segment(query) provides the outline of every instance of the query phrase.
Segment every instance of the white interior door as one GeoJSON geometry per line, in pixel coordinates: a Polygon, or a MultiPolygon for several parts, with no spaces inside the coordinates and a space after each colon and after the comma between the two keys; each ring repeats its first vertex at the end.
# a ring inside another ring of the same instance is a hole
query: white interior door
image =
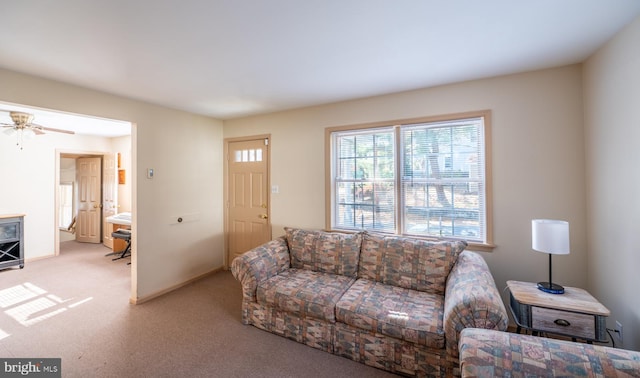
{"type": "Polygon", "coordinates": [[[101,178],[102,180],[101,158],[92,157],[90,158],[78,158],[76,162],[76,179],[78,190],[78,210],[76,226],[76,241],[91,243],[101,243],[102,206],[101,197],[101,178]]]}

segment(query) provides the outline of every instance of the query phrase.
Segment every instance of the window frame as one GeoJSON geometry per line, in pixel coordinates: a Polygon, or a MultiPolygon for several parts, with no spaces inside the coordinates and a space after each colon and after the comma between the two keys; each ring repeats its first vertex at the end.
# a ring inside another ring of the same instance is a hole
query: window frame
{"type": "MultiPolygon", "coordinates": [[[[489,252],[495,248],[493,241],[492,179],[491,114],[491,110],[481,110],[460,113],[414,118],[361,124],[330,127],[325,128],[325,226],[327,230],[343,232],[356,232],[352,230],[334,228],[334,202],[336,197],[334,179],[335,155],[333,149],[333,135],[337,132],[348,132],[371,131],[393,128],[395,132],[394,160],[395,168],[395,216],[396,220],[395,231],[389,235],[398,235],[402,228],[402,200],[401,153],[399,149],[401,145],[401,126],[424,123],[448,122],[472,118],[482,118],[484,126],[484,159],[485,191],[484,195],[485,203],[485,242],[469,241],[468,249],[489,252]]],[[[432,240],[437,238],[425,236],[410,236],[432,240]]]]}

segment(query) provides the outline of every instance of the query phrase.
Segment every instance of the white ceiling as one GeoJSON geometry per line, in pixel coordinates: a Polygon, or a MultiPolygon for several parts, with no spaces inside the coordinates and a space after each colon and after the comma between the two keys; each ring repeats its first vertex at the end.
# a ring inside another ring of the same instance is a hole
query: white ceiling
{"type": "Polygon", "coordinates": [[[225,119],[321,104],[581,62],[627,24],[640,15],[640,0],[268,0],[56,0],[2,0],[0,30],[0,67],[218,118],[225,119]]]}

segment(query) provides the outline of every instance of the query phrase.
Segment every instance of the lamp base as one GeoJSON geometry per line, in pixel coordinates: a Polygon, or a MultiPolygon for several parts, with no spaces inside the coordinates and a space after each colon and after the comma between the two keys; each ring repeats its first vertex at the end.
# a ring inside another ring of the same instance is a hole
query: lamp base
{"type": "Polygon", "coordinates": [[[538,289],[545,292],[553,294],[563,294],[564,292],[564,288],[563,286],[552,283],[546,282],[538,282],[537,285],[538,289]]]}

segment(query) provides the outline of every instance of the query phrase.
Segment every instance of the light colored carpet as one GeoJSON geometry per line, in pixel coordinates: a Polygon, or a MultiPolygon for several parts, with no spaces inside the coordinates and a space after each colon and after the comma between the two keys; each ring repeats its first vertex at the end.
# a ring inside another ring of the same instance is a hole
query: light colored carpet
{"type": "Polygon", "coordinates": [[[140,305],[129,305],[130,273],[129,259],[114,261],[103,255],[110,251],[101,245],[65,242],[61,246],[61,256],[26,263],[24,269],[7,269],[0,272],[0,358],[62,358],[62,377],[370,377],[392,377],[392,374],[323,352],[241,323],[241,287],[228,271],[217,273],[161,297],[140,305]]]}

